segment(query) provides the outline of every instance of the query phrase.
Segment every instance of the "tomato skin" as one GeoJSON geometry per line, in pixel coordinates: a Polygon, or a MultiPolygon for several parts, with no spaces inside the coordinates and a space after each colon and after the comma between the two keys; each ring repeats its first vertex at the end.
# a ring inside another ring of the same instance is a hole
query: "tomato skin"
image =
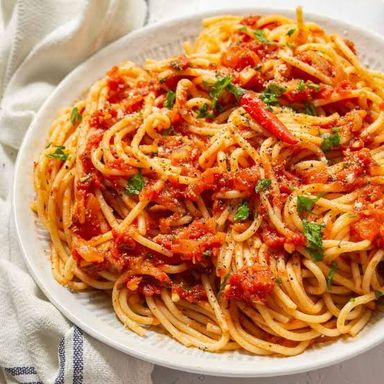
{"type": "Polygon", "coordinates": [[[249,302],[265,303],[267,298],[274,288],[275,280],[274,276],[269,267],[259,265],[255,265],[251,267],[242,267],[239,271],[232,274],[229,278],[226,286],[224,292],[225,297],[229,299],[244,301],[249,302]]]}
{"type": "Polygon", "coordinates": [[[254,67],[260,60],[256,53],[252,51],[252,50],[245,46],[233,45],[235,46],[230,47],[227,51],[222,54],[221,61],[222,65],[239,71],[249,66],[254,67]]]}
{"type": "Polygon", "coordinates": [[[356,241],[368,240],[373,241],[380,232],[380,225],[375,218],[371,217],[366,217],[368,218],[363,218],[356,222],[351,225],[351,238],[356,241]]]}
{"type": "Polygon", "coordinates": [[[182,298],[191,303],[195,303],[201,301],[206,301],[207,299],[206,293],[204,288],[201,284],[197,284],[187,288],[182,284],[173,284],[172,287],[172,291],[176,293],[182,298]]]}
{"type": "Polygon", "coordinates": [[[97,199],[92,193],[87,193],[84,199],[85,211],[85,218],[84,222],[80,222],[76,214],[73,215],[72,220],[72,224],[70,228],[73,233],[78,236],[85,240],[89,240],[93,237],[98,235],[101,233],[100,224],[99,218],[98,218],[100,210],[101,209],[97,199]]]}
{"type": "Polygon", "coordinates": [[[243,18],[240,22],[240,24],[256,28],[258,20],[260,19],[260,16],[250,16],[243,18]]]}

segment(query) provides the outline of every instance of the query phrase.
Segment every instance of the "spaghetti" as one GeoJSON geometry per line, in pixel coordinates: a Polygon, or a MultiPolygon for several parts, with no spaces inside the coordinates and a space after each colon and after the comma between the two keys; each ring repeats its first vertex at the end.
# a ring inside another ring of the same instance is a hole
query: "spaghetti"
{"type": "Polygon", "coordinates": [[[58,282],[74,291],[92,288],[111,292],[114,310],[123,324],[141,336],[149,326],[162,329],[183,344],[209,351],[244,350],[257,355],[297,355],[315,343],[332,340],[343,335],[356,336],[369,321],[384,290],[383,257],[384,219],[384,74],[364,67],[358,60],[353,43],[335,35],[328,35],[319,25],[303,22],[302,10],[298,8],[296,21],[277,15],[258,17],[221,16],[203,20],[204,29],[193,43],[185,43],[185,54],[159,61],[147,60],[143,67],[127,62],[113,68],[91,87],[86,97],[61,113],[51,126],[47,146],[35,164],[34,179],[37,197],[33,207],[51,235],[53,273],[58,282]]]}

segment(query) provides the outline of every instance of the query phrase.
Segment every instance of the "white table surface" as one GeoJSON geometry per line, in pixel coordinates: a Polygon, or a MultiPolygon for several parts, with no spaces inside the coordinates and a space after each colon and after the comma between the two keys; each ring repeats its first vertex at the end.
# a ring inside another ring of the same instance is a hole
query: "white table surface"
{"type": "MultiPolygon", "coordinates": [[[[147,0],[150,6],[149,23],[162,20],[171,19],[175,17],[212,9],[220,9],[240,7],[265,6],[279,8],[293,8],[297,5],[302,5],[305,11],[322,14],[346,21],[384,35],[384,1],[380,0],[281,0],[177,0],[147,0]]],[[[355,358],[335,366],[301,374],[274,378],[241,379],[223,378],[185,373],[157,366],[153,373],[154,384],[247,384],[255,383],[260,384],[378,384],[384,383],[384,344],[368,352],[355,358]]]]}

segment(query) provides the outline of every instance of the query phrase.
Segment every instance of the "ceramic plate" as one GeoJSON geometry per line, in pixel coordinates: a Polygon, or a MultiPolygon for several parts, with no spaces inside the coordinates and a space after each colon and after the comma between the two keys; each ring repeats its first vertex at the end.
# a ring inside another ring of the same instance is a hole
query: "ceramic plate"
{"type": "MultiPolygon", "coordinates": [[[[123,327],[116,317],[109,298],[104,292],[94,291],[74,294],[57,283],[52,276],[49,258],[49,236],[30,209],[30,204],[34,197],[33,183],[32,179],[33,163],[44,146],[49,126],[61,108],[70,105],[81,95],[112,66],[128,59],[140,64],[147,58],[161,59],[180,53],[182,42],[194,39],[201,29],[201,19],[215,14],[211,12],[186,17],[147,27],[129,34],[100,51],[69,74],[46,101],[35,118],[25,137],[17,159],[14,187],[14,212],[18,236],[29,271],[39,286],[52,303],[70,320],[89,334],[103,342],[125,353],[150,362],[180,370],[211,375],[247,377],[275,376],[307,371],[336,363],[366,351],[384,340],[384,318],[377,315],[358,337],[329,344],[315,347],[298,356],[286,358],[253,356],[240,352],[211,353],[192,348],[187,348],[169,337],[150,331],[142,338],[123,327]]],[[[384,40],[379,36],[339,21],[306,13],[306,19],[316,22],[331,33],[336,32],[356,43],[361,60],[372,68],[379,69],[384,59],[384,40]]],[[[277,13],[294,17],[294,11],[255,8],[238,10],[220,10],[217,14],[266,14],[277,13]]]]}

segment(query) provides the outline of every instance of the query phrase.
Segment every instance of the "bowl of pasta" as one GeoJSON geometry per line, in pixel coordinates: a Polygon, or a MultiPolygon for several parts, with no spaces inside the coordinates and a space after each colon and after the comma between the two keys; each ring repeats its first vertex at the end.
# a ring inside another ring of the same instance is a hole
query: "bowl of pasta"
{"type": "Polygon", "coordinates": [[[384,74],[379,70],[384,58],[384,39],[363,30],[323,16],[304,15],[301,8],[294,10],[245,9],[195,15],[144,28],[128,35],[97,53],[69,74],[43,106],[26,135],[17,160],[14,188],[14,213],[19,240],[28,268],[40,288],[61,312],[90,335],[130,355],[176,369],[214,375],[248,377],[284,375],[327,366],[356,355],[380,343],[384,338],[380,299],[384,292],[384,199],[384,74]]]}

